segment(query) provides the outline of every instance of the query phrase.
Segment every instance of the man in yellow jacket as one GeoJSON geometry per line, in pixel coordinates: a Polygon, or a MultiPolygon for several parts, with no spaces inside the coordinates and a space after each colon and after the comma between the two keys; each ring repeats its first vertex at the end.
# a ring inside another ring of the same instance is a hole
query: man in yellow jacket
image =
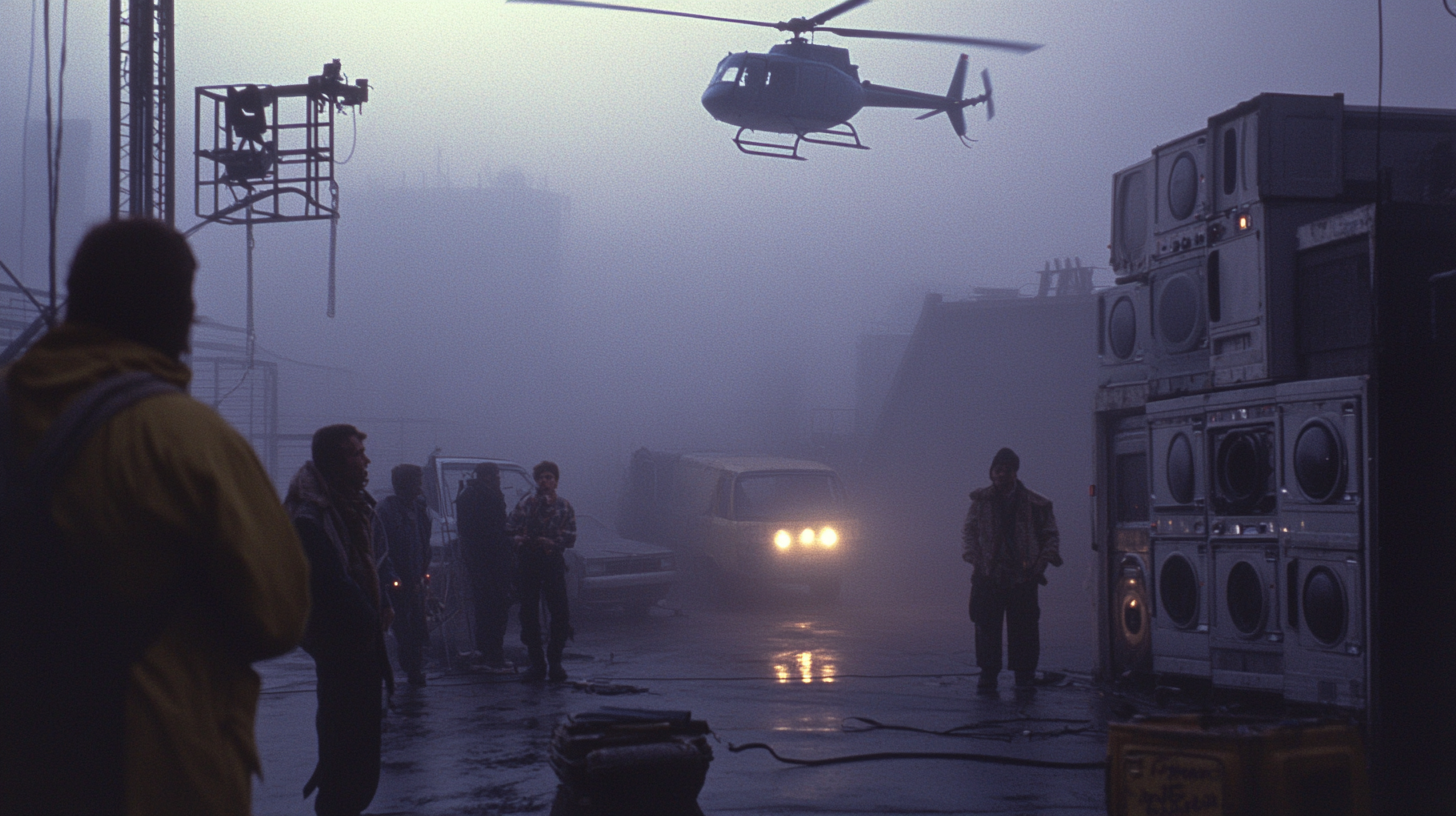
{"type": "Polygon", "coordinates": [[[0,533],[9,549],[0,565],[7,588],[50,580],[51,607],[16,610],[8,598],[0,707],[0,813],[248,814],[252,775],[260,768],[253,733],[260,681],[249,664],[291,650],[302,636],[308,608],[308,567],[288,517],[250,445],[214,411],[184,394],[191,372],[182,362],[193,315],[192,282],[197,264],[184,238],[160,221],[134,220],[100,224],[86,235],[71,266],[67,317],[3,374],[9,421],[0,433],[9,443],[8,472],[20,475],[53,424],[98,384],[125,372],[145,372],[166,388],[119,411],[87,434],[57,477],[32,503],[49,510],[31,514],[49,532],[12,548],[15,525],[0,533]],[[121,654],[113,705],[77,698],[87,659],[101,666],[112,657],[64,654],[47,638],[14,633],[55,632],[58,639],[101,644],[94,652],[121,654]],[[77,608],[108,610],[103,621],[64,614],[77,608]],[[36,740],[45,717],[68,725],[36,740]],[[45,628],[52,617],[67,620],[72,632],[45,628]],[[105,641],[135,642],[112,650],[105,641]]]}

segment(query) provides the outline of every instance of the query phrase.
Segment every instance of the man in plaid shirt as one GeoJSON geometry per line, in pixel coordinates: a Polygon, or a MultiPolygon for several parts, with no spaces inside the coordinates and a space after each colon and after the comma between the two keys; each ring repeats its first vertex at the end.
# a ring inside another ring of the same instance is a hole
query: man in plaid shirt
{"type": "Polygon", "coordinates": [[[548,677],[553,682],[564,682],[568,677],[561,664],[565,643],[573,634],[570,624],[565,575],[564,549],[574,546],[576,538],[575,512],[569,502],[556,494],[560,468],[552,461],[542,461],[532,469],[538,487],[534,493],[522,498],[509,517],[508,530],[515,539],[518,552],[521,638],[528,651],[530,666],[522,678],[526,682],[540,682],[548,677]],[[544,599],[549,615],[549,639],[543,654],[541,639],[540,605],[544,599]]]}

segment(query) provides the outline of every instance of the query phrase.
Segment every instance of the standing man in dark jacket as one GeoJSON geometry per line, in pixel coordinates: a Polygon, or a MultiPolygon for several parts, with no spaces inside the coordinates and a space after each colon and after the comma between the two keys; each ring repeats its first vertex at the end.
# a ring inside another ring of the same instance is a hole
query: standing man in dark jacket
{"type": "Polygon", "coordinates": [[[523,678],[524,682],[539,682],[548,677],[553,682],[564,682],[568,677],[561,663],[565,644],[571,636],[565,574],[564,550],[575,545],[576,523],[573,507],[556,493],[560,470],[554,462],[542,461],[532,470],[538,490],[520,500],[510,517],[509,529],[517,542],[519,558],[522,641],[528,650],[530,666],[523,678]],[[544,599],[550,618],[550,635],[544,656],[541,642],[540,605],[544,599]]]}
{"type": "Polygon", "coordinates": [[[982,669],[977,691],[994,695],[1002,660],[1002,623],[1004,619],[1007,636],[1007,662],[1015,674],[1017,693],[1028,694],[1034,690],[1034,678],[1039,656],[1039,624],[1038,586],[1048,583],[1044,574],[1047,566],[1060,566],[1059,537],[1051,500],[1026,488],[1018,479],[1019,457],[1008,447],[996,452],[990,470],[991,485],[971,492],[971,504],[963,530],[963,559],[973,565],[970,616],[974,623],[977,664],[982,669]]]}
{"type": "Polygon", "coordinates": [[[432,555],[430,543],[432,522],[426,509],[422,491],[423,471],[419,465],[399,464],[390,472],[394,494],[385,498],[378,506],[378,516],[388,544],[388,559],[392,569],[392,586],[388,587],[395,612],[394,631],[398,645],[398,660],[412,686],[425,686],[424,655],[428,640],[428,624],[426,614],[426,581],[432,555]]]}
{"type": "Polygon", "coordinates": [[[473,479],[468,481],[456,500],[456,511],[462,556],[468,572],[475,615],[475,635],[477,646],[488,668],[505,669],[503,643],[517,578],[515,545],[507,531],[508,518],[497,464],[484,462],[476,465],[473,479]]]}
{"type": "Polygon", "coordinates": [[[365,490],[369,462],[364,445],[365,434],[351,425],[330,425],[316,431],[312,440],[312,461],[305,463],[295,476],[284,500],[309,561],[312,608],[302,646],[316,661],[318,764],[304,791],[305,798],[316,788],[315,811],[320,816],[360,814],[372,800],[379,781],[383,691],[386,677],[391,675],[382,635],[392,621],[387,596],[381,592],[374,547],[374,501],[365,490]]]}

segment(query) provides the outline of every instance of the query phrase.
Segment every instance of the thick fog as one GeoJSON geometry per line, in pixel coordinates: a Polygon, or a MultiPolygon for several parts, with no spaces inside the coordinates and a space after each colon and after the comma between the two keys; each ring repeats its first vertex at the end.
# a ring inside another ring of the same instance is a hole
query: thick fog
{"type": "MultiPolygon", "coordinates": [[[[280,380],[282,430],[299,434],[327,421],[377,421],[376,480],[400,458],[421,461],[436,445],[450,453],[562,462],[562,493],[606,516],[631,449],[791,450],[816,409],[854,407],[856,338],[869,331],[910,332],[927,292],[963,299],[978,285],[1032,290],[1047,259],[1071,257],[1106,266],[1112,173],[1204,124],[1208,116],[1264,91],[1345,95],[1347,105],[1377,102],[1376,2],[914,2],[879,0],[835,20],[842,26],[1008,38],[1046,44],[1029,56],[971,50],[971,90],[982,67],[993,76],[997,118],[969,109],[971,146],[961,145],[942,116],[918,123],[911,111],[866,109],[853,120],[870,151],[806,145],[804,163],[743,156],[730,141],[736,129],[711,119],[698,100],[718,60],[731,51],[764,51],[784,38],[772,30],[646,15],[476,0],[224,3],[177,0],[177,225],[192,226],[193,86],[301,82],[337,57],[350,78],[368,77],[373,93],[355,122],[340,120],[339,153],[354,152],[338,173],[344,217],[339,228],[337,317],[326,318],[327,223],[259,226],[256,233],[256,322],[259,346],[329,372],[280,380]],[[559,203],[559,233],[542,224],[542,254],[522,263],[493,261],[503,236],[478,233],[453,210],[475,188],[537,190],[559,203]]],[[[1384,104],[1456,108],[1456,22],[1437,0],[1385,4],[1384,104]]],[[[64,117],[91,121],[83,184],[61,207],[90,221],[106,214],[107,2],[70,2],[64,117]]],[[[0,177],[10,215],[0,227],[0,247],[17,250],[23,120],[44,118],[42,49],[30,37],[37,1],[0,0],[0,177]]],[[[952,46],[817,38],[849,49],[863,79],[944,94],[960,50],[952,46]]],[[[245,323],[243,228],[213,225],[197,233],[199,313],[234,327],[245,323]]],[[[815,14],[832,2],[660,0],[671,9],[771,21],[815,14]]],[[[1086,494],[1056,495],[1071,549],[1086,549],[1086,494]]],[[[964,484],[936,486],[956,504],[983,476],[992,448],[977,450],[964,484]]],[[[1045,349],[982,348],[1036,373],[1045,349]]],[[[953,570],[958,532],[952,523],[930,547],[953,570]]],[[[27,248],[23,265],[28,284],[44,284],[44,259],[27,248]]],[[[1087,426],[1041,428],[1047,437],[1091,441],[1087,426]]],[[[1044,474],[1061,464],[1050,454],[1025,465],[1044,474]]],[[[1007,414],[1037,416],[1045,406],[1005,404],[1007,414]]],[[[1090,476],[1089,450],[1074,450],[1073,466],[1090,476]]],[[[1094,365],[1088,345],[1065,352],[1094,365]]]]}

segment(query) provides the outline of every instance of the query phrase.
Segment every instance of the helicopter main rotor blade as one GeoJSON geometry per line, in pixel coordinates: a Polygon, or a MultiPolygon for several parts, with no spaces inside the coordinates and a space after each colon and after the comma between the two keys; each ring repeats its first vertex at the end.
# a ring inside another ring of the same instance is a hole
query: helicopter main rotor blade
{"type": "MultiPolygon", "coordinates": [[[[944,43],[1012,51],[1020,53],[1029,53],[1043,46],[1037,44],[1007,40],[953,36],[839,28],[822,27],[817,30],[845,37],[899,40],[944,43]]],[[[529,0],[536,3],[542,0],[529,0]]]]}
{"type": "Polygon", "coordinates": [[[770,28],[777,28],[779,24],[689,13],[588,1],[589,0],[506,0],[512,3],[526,3],[581,7],[654,14],[749,25],[770,28]]]}
{"type": "Polygon", "coordinates": [[[808,19],[809,23],[816,27],[820,26],[832,19],[848,11],[870,2],[870,0],[846,0],[837,5],[808,19]]]}

